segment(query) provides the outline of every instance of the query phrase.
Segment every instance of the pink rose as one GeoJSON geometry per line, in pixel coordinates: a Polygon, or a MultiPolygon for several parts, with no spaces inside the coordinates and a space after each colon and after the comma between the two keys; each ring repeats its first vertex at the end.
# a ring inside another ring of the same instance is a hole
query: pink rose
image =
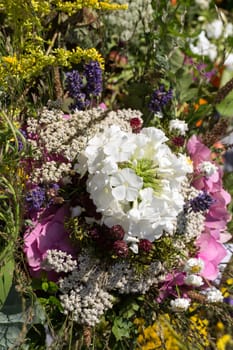
{"type": "Polygon", "coordinates": [[[46,256],[47,250],[52,249],[58,249],[74,255],[74,249],[71,245],[68,234],[64,228],[64,219],[69,216],[69,209],[67,205],[58,208],[54,206],[46,210],[38,221],[35,222],[34,228],[30,231],[25,233],[24,238],[24,251],[26,255],[32,276],[39,277],[43,269],[41,265],[46,256]]]}

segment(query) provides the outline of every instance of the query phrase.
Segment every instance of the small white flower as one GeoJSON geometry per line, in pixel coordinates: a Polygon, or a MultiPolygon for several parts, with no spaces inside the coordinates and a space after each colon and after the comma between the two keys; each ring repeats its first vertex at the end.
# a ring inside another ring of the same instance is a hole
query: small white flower
{"type": "Polygon", "coordinates": [[[204,29],[203,31],[198,35],[195,46],[194,43],[195,39],[193,40],[192,38],[190,41],[190,48],[193,53],[197,55],[206,56],[208,56],[212,62],[213,61],[216,59],[217,55],[217,49],[216,45],[212,44],[208,39],[206,36],[204,29]]]}
{"type": "Polygon", "coordinates": [[[135,174],[135,173],[132,169],[128,168],[123,168],[125,169],[122,169],[117,173],[111,176],[110,180],[110,184],[112,187],[112,193],[114,197],[115,198],[119,201],[128,200],[126,201],[132,202],[137,198],[139,191],[142,187],[143,186],[143,182],[141,178],[135,174]]]}
{"type": "Polygon", "coordinates": [[[231,23],[227,23],[224,29],[224,38],[228,38],[228,37],[233,35],[233,24],[231,23]]]}
{"type": "Polygon", "coordinates": [[[73,218],[79,216],[80,216],[84,209],[80,206],[74,206],[76,207],[72,207],[71,210],[71,217],[73,218]]]}
{"type": "Polygon", "coordinates": [[[225,65],[227,69],[233,71],[233,53],[230,53],[226,55],[226,58],[224,62],[224,67],[225,65]]]}
{"type": "Polygon", "coordinates": [[[221,292],[221,291],[214,287],[210,289],[207,292],[207,301],[211,303],[223,302],[224,297],[223,296],[221,292]]]}
{"type": "Polygon", "coordinates": [[[218,39],[220,38],[223,33],[223,22],[221,20],[217,19],[216,18],[213,22],[206,24],[205,29],[209,38],[218,39]]]}
{"type": "Polygon", "coordinates": [[[176,119],[174,119],[169,122],[169,129],[170,131],[175,130],[177,130],[178,131],[180,135],[185,135],[186,131],[188,131],[188,126],[186,122],[182,120],[176,119]]]}
{"type": "Polygon", "coordinates": [[[190,300],[188,299],[182,298],[178,298],[174,300],[171,300],[170,304],[173,311],[179,312],[186,311],[190,305],[190,300]]]}
{"type": "Polygon", "coordinates": [[[191,274],[199,273],[203,270],[204,266],[204,261],[202,259],[198,258],[190,258],[186,263],[184,267],[184,271],[191,274]]]}
{"type": "Polygon", "coordinates": [[[203,281],[201,276],[196,275],[192,274],[193,275],[187,275],[184,280],[185,284],[190,286],[199,287],[202,285],[203,285],[203,281]]]}
{"type": "Polygon", "coordinates": [[[161,119],[163,118],[163,116],[162,112],[159,111],[155,113],[154,116],[155,117],[161,119]]]}
{"type": "Polygon", "coordinates": [[[212,163],[208,161],[203,161],[199,166],[200,171],[205,173],[205,176],[209,177],[215,173],[216,173],[218,169],[215,164],[212,163]]]}
{"type": "Polygon", "coordinates": [[[195,0],[195,3],[203,10],[208,9],[209,7],[210,0],[195,0]]]}

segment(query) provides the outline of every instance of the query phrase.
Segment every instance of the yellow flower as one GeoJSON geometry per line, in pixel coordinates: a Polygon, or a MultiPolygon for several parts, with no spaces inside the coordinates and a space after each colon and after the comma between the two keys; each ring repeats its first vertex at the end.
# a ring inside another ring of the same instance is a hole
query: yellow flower
{"type": "Polygon", "coordinates": [[[12,65],[14,65],[18,63],[16,56],[3,56],[2,59],[3,61],[8,63],[12,65]]]}
{"type": "Polygon", "coordinates": [[[219,321],[216,326],[217,330],[222,331],[224,330],[224,324],[223,323],[219,321]]]}
{"type": "Polygon", "coordinates": [[[233,340],[231,336],[232,335],[226,334],[224,335],[220,338],[218,339],[216,344],[217,348],[217,350],[226,350],[228,345],[233,345],[233,340]]]}
{"type": "Polygon", "coordinates": [[[228,297],[230,295],[226,287],[222,287],[221,290],[222,293],[224,297],[228,297]]]}
{"type": "Polygon", "coordinates": [[[233,285],[233,278],[230,278],[226,280],[227,285],[233,285]]]}

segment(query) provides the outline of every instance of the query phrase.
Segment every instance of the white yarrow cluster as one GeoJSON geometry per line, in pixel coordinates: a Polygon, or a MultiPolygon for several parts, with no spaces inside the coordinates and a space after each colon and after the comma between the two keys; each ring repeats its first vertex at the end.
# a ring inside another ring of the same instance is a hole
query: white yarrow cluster
{"type": "Polygon", "coordinates": [[[91,255],[89,251],[84,251],[79,255],[78,262],[78,267],[65,277],[59,280],[59,286],[62,294],[60,298],[65,314],[72,313],[74,320],[82,324],[93,326],[99,322],[100,318],[107,309],[111,308],[114,298],[111,293],[116,292],[123,294],[140,293],[145,294],[151,286],[157,284],[162,280],[164,271],[161,263],[157,261],[152,262],[148,268],[142,273],[137,272],[135,268],[126,261],[122,261],[111,264],[107,264],[96,257],[91,255]]]}
{"type": "Polygon", "coordinates": [[[221,291],[214,287],[212,287],[212,288],[206,291],[207,297],[207,301],[211,303],[223,302],[224,297],[223,296],[221,292],[221,291]]]}
{"type": "Polygon", "coordinates": [[[190,305],[190,300],[185,298],[178,298],[174,300],[171,300],[170,304],[173,311],[178,312],[182,312],[187,310],[190,305]]]}
{"type": "Polygon", "coordinates": [[[131,131],[130,120],[133,118],[137,118],[142,121],[142,114],[140,111],[131,109],[124,109],[116,111],[106,111],[100,108],[95,108],[85,111],[76,111],[70,115],[65,115],[62,111],[55,109],[49,109],[44,107],[38,117],[38,119],[33,118],[29,118],[27,122],[28,124],[27,131],[29,135],[34,137],[28,141],[33,147],[34,160],[42,161],[42,165],[35,169],[31,177],[33,182],[57,182],[66,178],[69,174],[70,168],[70,164],[64,161],[72,162],[80,152],[84,150],[87,144],[88,140],[92,138],[95,134],[104,130],[113,124],[119,125],[124,131],[131,131]],[[48,160],[48,154],[52,154],[53,158],[45,162],[45,155],[48,160]],[[59,160],[57,161],[53,160],[54,156],[59,160]]]}
{"type": "Polygon", "coordinates": [[[77,262],[71,255],[66,253],[66,252],[60,250],[52,249],[53,250],[48,250],[47,253],[46,258],[43,263],[47,271],[48,270],[53,270],[58,273],[63,272],[67,273],[73,271],[77,266],[77,262]]]}
{"type": "Polygon", "coordinates": [[[184,198],[181,192],[182,184],[187,174],[192,172],[192,166],[184,154],[175,155],[165,143],[167,139],[163,131],[153,127],[145,128],[138,134],[122,131],[118,126],[114,125],[93,137],[89,142],[84,152],[80,155],[78,164],[74,167],[83,175],[88,171],[87,189],[97,209],[102,215],[102,221],[109,227],[116,225],[121,225],[126,233],[124,239],[131,244],[131,249],[137,253],[137,243],[139,239],[147,239],[152,242],[160,237],[164,231],[172,234],[176,223],[176,219],[184,204],[184,198]]]}

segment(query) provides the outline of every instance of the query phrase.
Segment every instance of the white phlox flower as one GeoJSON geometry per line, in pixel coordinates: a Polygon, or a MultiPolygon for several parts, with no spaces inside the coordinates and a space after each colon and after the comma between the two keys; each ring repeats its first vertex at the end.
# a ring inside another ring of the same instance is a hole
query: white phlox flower
{"type": "Polygon", "coordinates": [[[117,126],[113,125],[90,140],[80,159],[76,168],[82,174],[82,167],[88,171],[87,190],[97,209],[102,215],[102,222],[109,227],[117,224],[122,226],[125,232],[124,240],[132,244],[132,250],[136,252],[138,239],[147,239],[152,242],[160,237],[165,231],[172,234],[176,226],[176,220],[179,213],[183,210],[184,200],[181,189],[187,174],[193,171],[192,166],[185,155],[175,155],[165,143],[168,139],[162,130],[152,127],[143,129],[139,134],[123,131],[117,126]]]}

